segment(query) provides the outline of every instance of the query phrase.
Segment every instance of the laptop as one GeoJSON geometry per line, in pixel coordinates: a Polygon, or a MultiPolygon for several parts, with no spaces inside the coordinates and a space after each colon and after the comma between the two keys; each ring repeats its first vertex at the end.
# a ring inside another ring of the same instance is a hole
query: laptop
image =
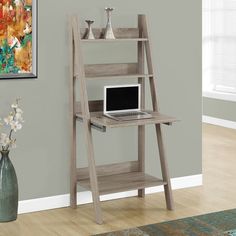
{"type": "Polygon", "coordinates": [[[126,121],[131,120],[151,118],[153,116],[152,115],[146,112],[141,110],[141,85],[139,84],[136,84],[132,85],[124,85],[108,86],[104,86],[104,115],[110,118],[121,121],[126,121]]]}

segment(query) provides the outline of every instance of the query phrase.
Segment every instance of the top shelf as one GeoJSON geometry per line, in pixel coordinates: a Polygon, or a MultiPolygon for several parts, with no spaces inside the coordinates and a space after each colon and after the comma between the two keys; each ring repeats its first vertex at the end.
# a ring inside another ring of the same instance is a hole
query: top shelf
{"type": "Polygon", "coordinates": [[[104,39],[105,29],[106,28],[94,28],[92,29],[95,39],[84,39],[85,36],[87,32],[87,29],[85,28],[81,28],[80,31],[80,37],[82,42],[94,43],[99,42],[139,42],[139,41],[143,42],[148,41],[148,39],[141,36],[140,31],[138,28],[113,28],[114,36],[115,34],[115,39],[104,39]]]}

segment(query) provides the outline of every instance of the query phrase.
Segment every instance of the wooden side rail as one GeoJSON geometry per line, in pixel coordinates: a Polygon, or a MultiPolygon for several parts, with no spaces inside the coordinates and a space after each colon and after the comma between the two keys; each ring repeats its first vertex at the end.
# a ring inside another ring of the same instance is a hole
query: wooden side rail
{"type": "MultiPolygon", "coordinates": [[[[138,161],[129,161],[131,162],[127,162],[114,164],[105,165],[97,166],[96,169],[97,176],[106,176],[118,174],[128,173],[133,172],[137,172],[139,169],[139,165],[138,161]]],[[[78,181],[88,179],[89,177],[89,170],[86,166],[85,168],[77,168],[77,179],[78,181]]]]}

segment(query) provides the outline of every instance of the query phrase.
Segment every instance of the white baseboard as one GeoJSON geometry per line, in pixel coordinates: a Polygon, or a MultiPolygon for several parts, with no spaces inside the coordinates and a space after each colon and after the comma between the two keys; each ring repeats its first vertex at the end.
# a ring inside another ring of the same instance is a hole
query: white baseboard
{"type": "MultiPolygon", "coordinates": [[[[18,213],[20,214],[34,212],[59,208],[65,207],[69,207],[70,199],[69,194],[63,194],[65,195],[60,195],[42,198],[27,200],[20,201],[19,204],[18,213]]],[[[202,174],[198,174],[200,175],[195,175],[183,177],[175,178],[171,179],[172,189],[179,189],[192,187],[201,186],[202,184],[202,174]]],[[[124,192],[105,195],[101,197],[101,201],[104,201],[129,197],[137,196],[137,190],[133,190],[135,191],[130,191],[124,192]]],[[[87,191],[77,193],[78,205],[87,204],[92,202],[91,192],[87,191]]],[[[146,188],[146,193],[149,194],[160,192],[164,191],[163,186],[156,187],[146,188]]]]}
{"type": "Polygon", "coordinates": [[[228,128],[236,129],[236,122],[222,119],[217,118],[203,115],[202,118],[202,122],[206,123],[220,126],[228,128]]]}

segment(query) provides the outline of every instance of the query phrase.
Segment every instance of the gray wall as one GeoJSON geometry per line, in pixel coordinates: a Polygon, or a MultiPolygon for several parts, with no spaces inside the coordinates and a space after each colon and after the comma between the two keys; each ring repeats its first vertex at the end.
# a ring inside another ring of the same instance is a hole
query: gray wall
{"type": "Polygon", "coordinates": [[[227,101],[216,99],[208,98],[204,97],[203,100],[203,115],[209,116],[226,120],[235,121],[236,121],[236,102],[231,101],[227,101]]]}
{"type": "MultiPolygon", "coordinates": [[[[201,161],[201,1],[195,0],[151,0],[147,1],[135,0],[123,1],[89,0],[85,1],[77,0],[58,1],[54,0],[39,0],[39,75],[37,80],[5,81],[0,81],[0,94],[1,114],[8,109],[8,104],[17,96],[21,96],[24,111],[25,123],[22,131],[17,134],[18,149],[11,151],[11,157],[17,171],[21,200],[69,193],[69,153],[68,110],[68,59],[67,14],[78,12],[82,20],[92,18],[96,20],[96,26],[103,26],[106,20],[103,8],[108,5],[115,7],[113,22],[114,26],[136,26],[136,14],[141,13],[147,14],[150,22],[150,27],[153,44],[154,67],[158,74],[158,87],[161,111],[177,117],[182,120],[171,127],[165,127],[166,149],[169,162],[171,177],[177,177],[198,174],[202,172],[201,161]]],[[[123,161],[137,159],[137,128],[120,129],[108,130],[107,135],[94,131],[96,160],[98,164],[123,161]]],[[[117,45],[118,49],[113,49],[115,44],[100,47],[84,48],[87,62],[107,62],[110,55],[112,61],[131,61],[136,58],[132,55],[136,47],[129,43],[122,45],[117,45]]],[[[157,148],[155,136],[152,127],[147,127],[147,172],[159,176],[160,172],[156,154],[157,148]]],[[[78,148],[79,167],[86,166],[83,132],[79,124],[78,131],[78,140],[80,144],[78,148]]],[[[89,98],[99,98],[102,94],[102,86],[106,83],[102,81],[94,84],[88,83],[89,98]]]]}

